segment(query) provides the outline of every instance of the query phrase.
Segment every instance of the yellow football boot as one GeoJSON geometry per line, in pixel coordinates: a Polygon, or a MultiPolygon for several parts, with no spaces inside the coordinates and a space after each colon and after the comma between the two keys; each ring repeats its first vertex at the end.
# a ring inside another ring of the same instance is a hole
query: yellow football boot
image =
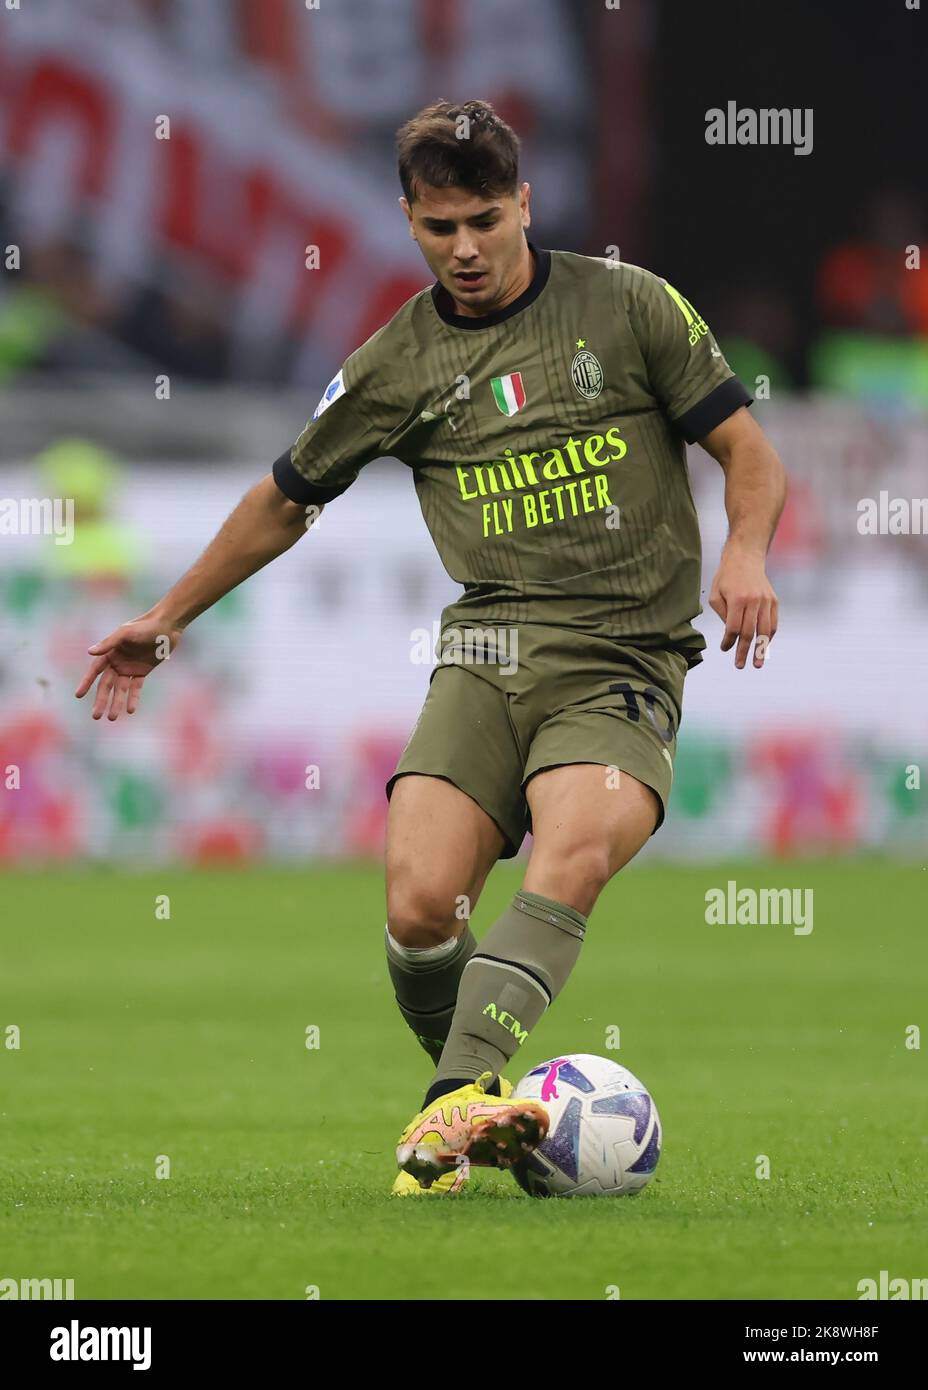
{"type": "MultiPolygon", "coordinates": [[[[397,1175],[392,1188],[392,1195],[397,1196],[444,1195],[454,1195],[462,1190],[469,1177],[467,1162],[463,1162],[454,1168],[444,1173],[427,1186],[423,1185],[411,1173],[401,1170],[397,1175]]],[[[505,1077],[499,1076],[500,1096],[505,1099],[512,1095],[513,1086],[505,1077]]]]}
{"type": "MultiPolygon", "coordinates": [[[[441,1097],[416,1115],[401,1135],[396,1152],[398,1167],[425,1188],[431,1187],[439,1178],[457,1177],[462,1169],[466,1173],[469,1165],[508,1168],[543,1141],[547,1133],[549,1121],[547,1109],[537,1100],[522,1100],[513,1097],[511,1085],[501,1083],[500,1097],[488,1095],[484,1086],[494,1075],[488,1071],[474,1082],[441,1097]]],[[[461,1189],[449,1182],[447,1191],[461,1189]]]]}

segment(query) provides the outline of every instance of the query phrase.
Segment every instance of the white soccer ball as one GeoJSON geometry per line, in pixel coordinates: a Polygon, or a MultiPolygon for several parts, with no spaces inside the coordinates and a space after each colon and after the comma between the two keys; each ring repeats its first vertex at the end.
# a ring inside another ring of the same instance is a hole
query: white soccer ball
{"type": "Polygon", "coordinates": [[[648,1090],[629,1070],[606,1058],[588,1054],[575,1054],[551,1059],[536,1066],[515,1087],[514,1096],[540,1100],[550,1113],[550,1127],[545,1141],[511,1169],[521,1188],[533,1197],[631,1195],[645,1186],[656,1168],[660,1154],[662,1134],[658,1113],[648,1090]]]}

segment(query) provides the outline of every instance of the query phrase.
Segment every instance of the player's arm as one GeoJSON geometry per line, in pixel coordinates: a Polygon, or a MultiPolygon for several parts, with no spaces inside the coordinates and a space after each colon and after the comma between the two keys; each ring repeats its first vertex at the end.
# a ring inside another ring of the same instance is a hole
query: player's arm
{"type": "Polygon", "coordinates": [[[752,640],[754,644],[753,666],[762,667],[767,646],[777,630],[778,600],[766,574],[766,556],[787,496],[784,466],[767,438],[745,407],[740,408],[698,441],[720,463],[725,475],[725,503],[729,524],[729,533],[710,592],[709,603],[726,625],[720,648],[726,652],[737,642],[735,666],[743,669],[752,640]]]}
{"type": "MultiPolygon", "coordinates": [[[[106,712],[110,721],[137,709],[143,679],[174,650],[186,626],[223,596],[296,543],[307,528],[307,519],[346,490],[364,465],[381,455],[384,438],[403,411],[383,389],[383,359],[376,335],[348,359],[329,386],[294,445],[276,460],[271,473],[253,487],[235,509],[197,562],[149,612],[126,624],[88,649],[93,660],[75,693],[81,698],[100,677],[92,713],[97,720],[106,712]]],[[[392,361],[388,345],[386,362],[392,361]]]]}
{"type": "MultiPolygon", "coordinates": [[[[287,498],[270,473],[247,492],[198,560],[150,611],[121,626],[88,649],[93,659],[75,693],[81,699],[100,676],[92,714],[98,720],[106,712],[113,721],[124,711],[131,714],[137,710],[143,679],[175,649],[182,633],[192,621],[238,585],[294,545],[307,528],[307,505],[287,498]]],[[[322,510],[322,502],[315,505],[316,516],[322,510]]]]}
{"type": "Polygon", "coordinates": [[[784,471],[775,451],[748,412],[751,396],[726,362],[705,320],[679,291],[662,278],[636,267],[627,267],[624,285],[626,307],[653,393],[687,443],[699,442],[722,465],[726,476],[726,502],[730,531],[710,594],[710,604],[726,625],[721,647],[727,651],[737,642],[735,665],[742,669],[755,634],[754,665],[759,668],[777,625],[777,599],[766,575],[764,560],[786,497],[784,471]]]}

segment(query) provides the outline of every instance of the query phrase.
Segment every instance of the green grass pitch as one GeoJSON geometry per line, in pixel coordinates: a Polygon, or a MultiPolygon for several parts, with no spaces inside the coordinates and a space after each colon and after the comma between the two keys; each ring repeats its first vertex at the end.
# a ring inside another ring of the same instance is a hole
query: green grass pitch
{"type": "MultiPolygon", "coordinates": [[[[430,1066],[395,1010],[382,958],[383,882],[379,865],[198,872],[174,869],[130,875],[104,871],[7,873],[0,930],[0,1278],[74,1278],[76,1297],[304,1299],[313,1287],[322,1299],[594,1299],[687,1298],[854,1298],[863,1277],[924,1277],[928,1125],[924,1052],[906,1045],[906,1028],[926,1024],[926,870],[858,860],[852,863],[631,868],[611,882],[591,916],[586,944],[573,978],[508,1070],[514,1080],[538,1060],[570,1050],[606,1053],[638,1073],[655,1095],[664,1127],[664,1151],[653,1182],[637,1198],[543,1202],[525,1197],[507,1173],[480,1172],[460,1200],[389,1198],[397,1134],[421,1102],[430,1066]],[[815,889],[814,931],[802,938],[783,926],[708,926],[703,894],[731,878],[740,886],[795,886],[815,889]],[[155,918],[160,894],[170,897],[170,921],[155,918]],[[606,1050],[606,1029],[618,1025],[621,1049],[606,1050]],[[761,1154],[770,1158],[769,1180],[754,1175],[761,1154]],[[170,1178],[156,1178],[158,1156],[170,1159],[170,1178]],[[319,1028],[319,1048],[305,1047],[309,1026],[319,1028]]],[[[519,867],[498,865],[472,921],[479,939],[521,883],[519,867]]]]}

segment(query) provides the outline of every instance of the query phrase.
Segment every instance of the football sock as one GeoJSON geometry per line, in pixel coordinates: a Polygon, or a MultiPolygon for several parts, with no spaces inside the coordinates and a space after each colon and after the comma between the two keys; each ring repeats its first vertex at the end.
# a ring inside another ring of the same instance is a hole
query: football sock
{"type": "Polygon", "coordinates": [[[385,926],[385,939],[388,967],[400,1012],[419,1042],[437,1067],[451,1026],[462,972],[476,947],[476,940],[466,924],[464,930],[458,937],[431,948],[409,948],[396,943],[385,926]]]}
{"type": "Polygon", "coordinates": [[[585,933],[586,918],[572,907],[522,889],[469,958],[461,976],[450,1030],[433,1081],[425,1097],[424,1108],[442,1095],[472,1081],[488,1070],[496,1078],[564,985],[578,957],[585,933]]]}

